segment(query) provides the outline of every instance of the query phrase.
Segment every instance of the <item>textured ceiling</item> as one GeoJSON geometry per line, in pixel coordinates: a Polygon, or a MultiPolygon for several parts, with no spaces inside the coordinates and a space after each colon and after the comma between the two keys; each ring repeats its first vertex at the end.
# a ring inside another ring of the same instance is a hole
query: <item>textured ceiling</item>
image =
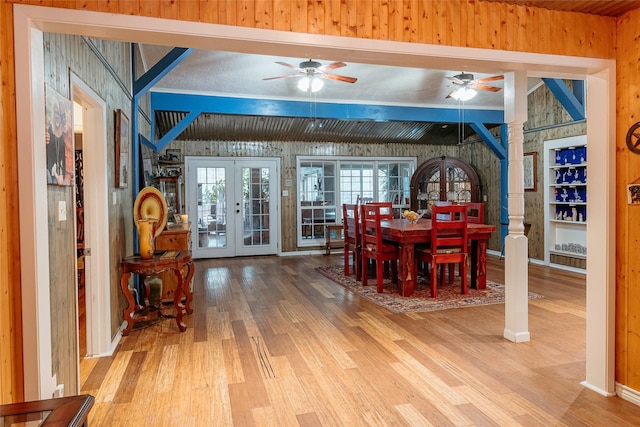
{"type": "MultiPolygon", "coordinates": [[[[396,67],[348,62],[346,66],[329,72],[359,79],[353,84],[327,79],[323,90],[312,98],[296,89],[297,78],[266,79],[272,77],[296,74],[295,70],[277,63],[279,61],[295,66],[309,58],[276,57],[209,50],[196,50],[168,75],[155,85],[154,90],[178,93],[198,93],[224,96],[277,99],[309,100],[310,106],[315,102],[357,103],[463,109],[503,109],[503,92],[480,92],[476,98],[463,104],[445,96],[452,91],[451,76],[464,72],[473,73],[476,79],[504,73],[499,69],[482,69],[445,70],[432,68],[426,63],[423,68],[396,67]]],[[[382,122],[355,120],[334,120],[307,118],[255,116],[243,116],[227,114],[202,114],[177,139],[184,140],[267,141],[272,140],[322,142],[452,144],[473,133],[469,127],[454,123],[382,122]]],[[[616,17],[640,7],[640,1],[524,0],[481,0],[616,17]]],[[[161,137],[180,121],[186,114],[173,111],[156,112],[157,137],[161,137]]],[[[140,50],[144,68],[148,69],[172,48],[153,45],[141,45],[140,50]]],[[[312,58],[326,64],[333,62],[332,58],[312,58]]],[[[530,89],[541,83],[538,79],[530,79],[530,89]]],[[[502,88],[504,83],[499,80],[489,84],[502,88]]]]}

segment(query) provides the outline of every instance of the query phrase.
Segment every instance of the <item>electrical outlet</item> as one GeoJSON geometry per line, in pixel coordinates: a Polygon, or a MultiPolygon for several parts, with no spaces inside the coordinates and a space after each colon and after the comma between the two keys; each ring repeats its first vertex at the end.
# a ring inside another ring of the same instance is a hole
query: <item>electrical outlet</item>
{"type": "Polygon", "coordinates": [[[67,220],[66,205],[66,201],[59,201],[58,206],[58,221],[62,222],[67,220]]]}
{"type": "Polygon", "coordinates": [[[284,197],[288,197],[289,195],[289,191],[287,190],[283,190],[282,192],[282,196],[284,197]]]}

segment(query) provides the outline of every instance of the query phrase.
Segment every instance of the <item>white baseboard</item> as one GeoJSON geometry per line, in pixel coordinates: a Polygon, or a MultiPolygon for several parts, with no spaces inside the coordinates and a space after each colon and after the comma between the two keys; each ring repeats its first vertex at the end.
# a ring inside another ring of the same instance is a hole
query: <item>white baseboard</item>
{"type": "Polygon", "coordinates": [[[111,342],[108,351],[103,353],[97,354],[86,355],[85,358],[95,358],[108,357],[112,356],[115,352],[118,345],[122,337],[122,331],[125,327],[125,322],[123,321],[115,336],[111,342]]]}
{"type": "Polygon", "coordinates": [[[616,395],[623,399],[633,403],[640,406],[640,391],[635,390],[628,387],[622,384],[616,383],[616,395]]]}

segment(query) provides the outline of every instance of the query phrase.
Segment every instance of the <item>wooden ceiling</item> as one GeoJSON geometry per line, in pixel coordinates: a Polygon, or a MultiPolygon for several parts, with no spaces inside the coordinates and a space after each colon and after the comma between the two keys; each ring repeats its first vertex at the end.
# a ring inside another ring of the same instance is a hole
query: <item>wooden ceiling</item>
{"type": "Polygon", "coordinates": [[[631,10],[640,8],[640,1],[634,0],[481,0],[486,1],[544,8],[552,10],[578,12],[602,16],[618,17],[631,10]]]}

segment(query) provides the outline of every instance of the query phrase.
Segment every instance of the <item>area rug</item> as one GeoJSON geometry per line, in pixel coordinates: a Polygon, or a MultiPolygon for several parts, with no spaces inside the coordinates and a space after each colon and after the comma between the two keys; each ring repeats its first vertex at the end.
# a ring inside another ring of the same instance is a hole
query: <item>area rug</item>
{"type": "MultiPolygon", "coordinates": [[[[384,279],[384,293],[378,293],[375,278],[369,278],[367,287],[363,286],[361,282],[356,281],[355,275],[344,276],[344,265],[330,265],[317,267],[319,273],[350,291],[370,300],[379,305],[395,313],[422,312],[504,303],[504,285],[487,280],[487,286],[486,290],[469,289],[468,295],[460,294],[460,278],[455,279],[453,285],[438,286],[437,298],[431,298],[428,279],[419,275],[417,285],[412,297],[404,297],[399,294],[396,286],[388,279],[384,279]]],[[[540,294],[529,292],[529,299],[535,299],[544,298],[540,294]]]]}

